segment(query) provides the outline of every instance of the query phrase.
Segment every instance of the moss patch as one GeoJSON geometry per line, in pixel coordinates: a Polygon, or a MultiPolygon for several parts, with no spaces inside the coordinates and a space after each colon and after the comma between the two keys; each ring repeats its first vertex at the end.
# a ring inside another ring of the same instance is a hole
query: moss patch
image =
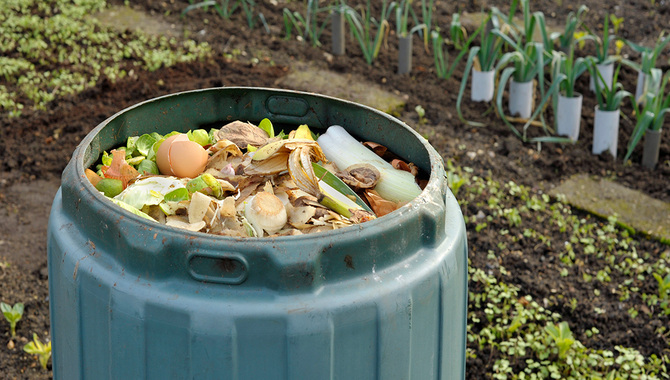
{"type": "Polygon", "coordinates": [[[550,195],[557,196],[564,196],[567,203],[602,217],[606,218],[616,216],[618,223],[625,227],[650,236],[670,245],[670,204],[650,197],[638,191],[633,190],[608,180],[600,178],[593,178],[587,175],[581,174],[572,177],[553,190],[550,195]]]}

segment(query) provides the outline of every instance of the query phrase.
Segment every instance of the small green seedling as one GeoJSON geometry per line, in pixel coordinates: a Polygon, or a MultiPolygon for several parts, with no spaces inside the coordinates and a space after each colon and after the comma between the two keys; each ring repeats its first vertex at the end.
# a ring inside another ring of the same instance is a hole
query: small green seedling
{"type": "Polygon", "coordinates": [[[417,114],[419,117],[419,123],[421,124],[425,124],[427,121],[425,117],[425,113],[426,113],[425,109],[420,105],[416,105],[415,110],[417,114]]]}
{"type": "Polygon", "coordinates": [[[670,297],[670,274],[666,275],[664,278],[660,275],[656,273],[653,273],[654,278],[657,280],[659,288],[659,296],[661,299],[665,299],[669,297],[670,297]]]}
{"type": "Polygon", "coordinates": [[[547,325],[545,329],[549,336],[552,338],[559,350],[559,358],[563,360],[566,356],[567,352],[575,341],[571,332],[569,326],[567,322],[562,322],[558,325],[550,323],[547,325]]]}
{"type": "Polygon", "coordinates": [[[10,324],[10,328],[11,338],[16,336],[15,330],[17,322],[21,319],[24,309],[24,305],[21,303],[16,303],[12,308],[10,305],[0,301],[0,309],[7,320],[10,324]]]}
{"type": "Polygon", "coordinates": [[[23,347],[24,351],[31,354],[38,356],[42,368],[46,369],[48,361],[51,356],[51,343],[50,341],[45,344],[40,341],[36,333],[33,333],[33,341],[30,342],[23,347]]]}

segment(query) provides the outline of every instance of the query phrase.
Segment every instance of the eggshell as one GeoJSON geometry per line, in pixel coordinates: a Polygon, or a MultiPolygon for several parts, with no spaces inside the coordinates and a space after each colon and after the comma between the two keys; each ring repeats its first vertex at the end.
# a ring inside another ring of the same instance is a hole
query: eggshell
{"type": "Polygon", "coordinates": [[[171,136],[162,142],[158,149],[156,153],[156,163],[158,167],[161,174],[166,175],[175,175],[172,171],[170,163],[170,158],[169,156],[171,144],[176,140],[184,141],[182,140],[188,140],[188,137],[184,134],[179,134],[171,136]]]}
{"type": "Polygon", "coordinates": [[[187,139],[187,141],[174,141],[170,147],[169,158],[171,169],[175,176],[193,178],[203,172],[207,163],[208,155],[205,149],[199,144],[187,139]]]}
{"type": "Polygon", "coordinates": [[[160,146],[156,154],[156,162],[161,174],[182,177],[193,178],[203,172],[207,163],[208,155],[205,149],[197,143],[189,140],[186,134],[178,134],[167,138],[160,146]]]}

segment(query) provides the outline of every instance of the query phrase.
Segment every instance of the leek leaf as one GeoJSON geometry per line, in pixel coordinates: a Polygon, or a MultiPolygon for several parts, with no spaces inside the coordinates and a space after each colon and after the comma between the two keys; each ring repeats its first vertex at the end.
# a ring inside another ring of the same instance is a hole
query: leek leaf
{"type": "Polygon", "coordinates": [[[330,172],[322,166],[315,162],[312,162],[312,164],[315,176],[321,181],[322,181],[329,185],[334,189],[342,194],[348,198],[352,199],[354,202],[365,210],[371,212],[373,212],[369,207],[348,185],[343,182],[336,176],[330,172]]]}

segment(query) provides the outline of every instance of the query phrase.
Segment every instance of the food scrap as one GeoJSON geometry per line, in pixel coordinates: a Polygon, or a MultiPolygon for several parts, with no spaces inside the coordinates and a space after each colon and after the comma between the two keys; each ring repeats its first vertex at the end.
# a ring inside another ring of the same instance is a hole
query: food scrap
{"type": "Polygon", "coordinates": [[[286,134],[282,131],[276,135],[270,119],[263,119],[258,126],[248,122],[236,121],[209,131],[198,129],[185,133],[173,132],[163,136],[156,132],[128,138],[126,145],[103,153],[95,170],[86,168],[86,176],[93,186],[117,205],[144,218],[173,227],[219,235],[239,237],[288,236],[332,230],[365,222],[390,213],[416,197],[421,191],[417,181],[418,170],[414,164],[395,159],[391,164],[379,156],[387,152],[386,147],[368,142],[364,145],[356,140],[341,126],[332,126],[318,138],[305,124],[286,134]]]}

